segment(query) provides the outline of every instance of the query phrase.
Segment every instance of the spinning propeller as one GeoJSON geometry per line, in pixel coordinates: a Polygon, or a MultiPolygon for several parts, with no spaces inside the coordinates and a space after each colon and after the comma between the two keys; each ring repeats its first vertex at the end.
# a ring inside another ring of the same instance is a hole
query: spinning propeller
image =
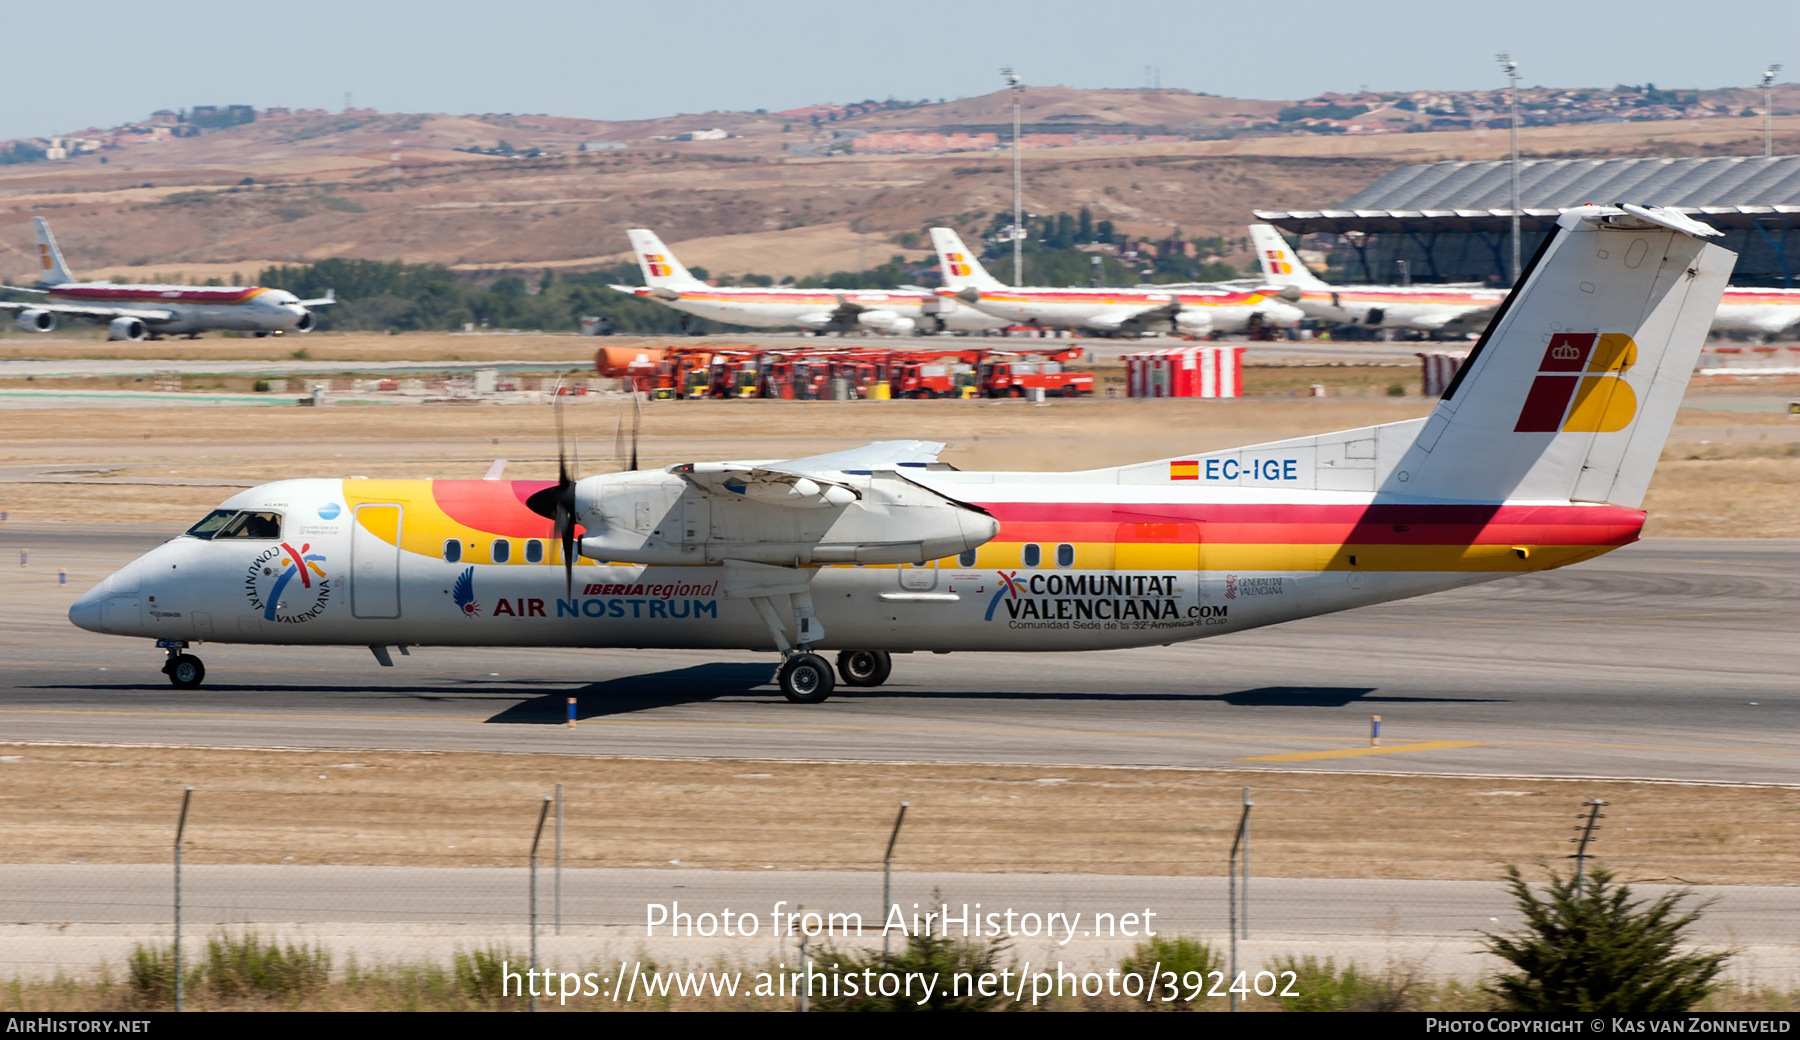
{"type": "MultiPolygon", "coordinates": [[[[558,479],[556,484],[532,494],[526,501],[527,508],[553,522],[553,534],[559,544],[564,565],[567,593],[572,596],[575,550],[576,502],[576,487],[579,476],[579,440],[575,440],[573,472],[564,448],[564,428],[561,383],[560,378],[553,392],[558,444],[558,479]]],[[[634,418],[631,434],[630,469],[634,471],[638,468],[638,443],[641,426],[641,399],[633,392],[634,418]]],[[[615,454],[623,456],[623,428],[621,415],[615,435],[615,454]]]]}

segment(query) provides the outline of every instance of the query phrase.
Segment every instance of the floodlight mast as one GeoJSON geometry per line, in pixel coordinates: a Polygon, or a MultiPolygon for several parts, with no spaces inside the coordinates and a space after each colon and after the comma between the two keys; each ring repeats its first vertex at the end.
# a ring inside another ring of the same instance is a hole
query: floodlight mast
{"type": "Polygon", "coordinates": [[[1511,145],[1510,171],[1511,233],[1511,280],[1516,284],[1521,273],[1521,257],[1520,226],[1521,222],[1519,177],[1520,171],[1519,143],[1518,64],[1505,51],[1495,56],[1509,80],[1509,103],[1511,119],[1510,141],[1511,145]]]}
{"type": "Polygon", "coordinates": [[[1762,76],[1764,131],[1764,157],[1773,157],[1772,124],[1772,87],[1775,77],[1782,70],[1782,65],[1776,63],[1768,66],[1762,76]]]}
{"type": "Polygon", "coordinates": [[[1013,286],[1022,286],[1022,241],[1025,233],[1022,224],[1022,199],[1020,150],[1022,81],[1010,65],[1002,66],[1001,74],[1010,89],[1013,123],[1013,219],[1011,231],[1013,250],[1013,286]]]}

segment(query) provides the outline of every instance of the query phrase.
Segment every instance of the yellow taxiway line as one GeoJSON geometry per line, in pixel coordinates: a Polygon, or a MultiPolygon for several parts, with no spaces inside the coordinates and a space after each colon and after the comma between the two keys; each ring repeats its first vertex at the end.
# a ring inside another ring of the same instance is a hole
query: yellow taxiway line
{"type": "Polygon", "coordinates": [[[1418,751],[1483,746],[1491,742],[1477,741],[1428,741],[1384,746],[1279,754],[1239,758],[1233,761],[1260,762],[1296,762],[1418,751]]]}

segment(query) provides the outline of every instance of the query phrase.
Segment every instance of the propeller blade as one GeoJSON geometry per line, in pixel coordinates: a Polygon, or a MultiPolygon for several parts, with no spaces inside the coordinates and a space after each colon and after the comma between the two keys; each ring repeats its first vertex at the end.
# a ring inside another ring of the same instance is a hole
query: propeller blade
{"type": "MultiPolygon", "coordinates": [[[[572,596],[573,577],[572,570],[575,556],[576,482],[571,473],[565,446],[560,377],[553,393],[558,444],[558,479],[555,485],[544,488],[528,497],[526,504],[530,510],[552,521],[553,533],[560,547],[564,564],[567,593],[572,596]]],[[[579,463],[577,439],[575,464],[578,472],[579,463]]]]}
{"type": "Polygon", "coordinates": [[[634,417],[632,432],[630,470],[634,472],[639,469],[639,442],[642,412],[641,405],[642,397],[634,391],[633,395],[634,417]]]}
{"type": "Polygon", "coordinates": [[[623,415],[622,411],[618,414],[616,423],[613,455],[615,462],[623,460],[625,455],[623,436],[623,415]]]}

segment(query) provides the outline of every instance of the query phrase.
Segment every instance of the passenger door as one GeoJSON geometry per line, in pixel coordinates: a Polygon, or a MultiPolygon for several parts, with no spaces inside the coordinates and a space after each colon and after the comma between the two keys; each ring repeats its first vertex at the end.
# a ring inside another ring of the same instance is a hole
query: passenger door
{"type": "Polygon", "coordinates": [[[400,616],[399,549],[403,518],[401,506],[396,504],[358,505],[352,527],[352,565],[351,604],[352,616],[359,618],[396,618],[400,616]]]}

